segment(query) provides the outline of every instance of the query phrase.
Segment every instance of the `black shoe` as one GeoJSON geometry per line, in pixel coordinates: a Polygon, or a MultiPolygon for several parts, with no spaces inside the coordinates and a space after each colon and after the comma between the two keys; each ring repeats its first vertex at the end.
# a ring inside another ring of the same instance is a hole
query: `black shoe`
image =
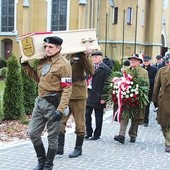
{"type": "Polygon", "coordinates": [[[75,158],[82,155],[82,147],[75,147],[75,148],[72,153],[69,154],[69,158],[75,158]]]}
{"type": "Polygon", "coordinates": [[[63,148],[59,148],[56,153],[56,155],[63,155],[64,153],[64,149],[63,148]]]}
{"type": "Polygon", "coordinates": [[[124,144],[125,140],[125,137],[120,135],[116,135],[115,137],[114,135],[114,140],[120,142],[122,144],[124,144]]]}
{"type": "Polygon", "coordinates": [[[170,153],[170,146],[166,146],[165,148],[165,152],[166,152],[170,153]]]}
{"type": "Polygon", "coordinates": [[[100,136],[94,136],[89,140],[96,140],[100,139],[100,136]]]}
{"type": "Polygon", "coordinates": [[[131,143],[135,143],[136,141],[136,137],[130,137],[130,141],[131,143]]]}
{"type": "Polygon", "coordinates": [[[92,136],[85,135],[84,138],[87,139],[88,139],[92,136]]]}
{"type": "Polygon", "coordinates": [[[146,127],[148,127],[148,123],[146,123],[144,122],[143,126],[146,127]]]}

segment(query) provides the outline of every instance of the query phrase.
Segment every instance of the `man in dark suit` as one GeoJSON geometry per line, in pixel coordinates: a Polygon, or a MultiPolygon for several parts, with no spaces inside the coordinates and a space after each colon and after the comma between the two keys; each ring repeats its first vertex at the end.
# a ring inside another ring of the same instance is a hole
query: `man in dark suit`
{"type": "Polygon", "coordinates": [[[155,77],[157,72],[157,68],[155,66],[151,66],[150,63],[151,57],[149,56],[144,56],[143,61],[144,61],[143,64],[143,68],[145,68],[148,72],[148,74],[150,86],[148,97],[149,101],[148,106],[147,104],[145,110],[144,125],[143,123],[144,127],[148,127],[149,120],[150,104],[152,100],[152,96],[154,84],[155,77]]]}
{"type": "Polygon", "coordinates": [[[86,135],[85,137],[86,139],[97,140],[100,138],[101,134],[103,119],[103,115],[104,109],[106,106],[106,104],[104,100],[102,100],[102,95],[104,91],[104,85],[106,80],[110,73],[111,72],[109,67],[105,64],[103,63],[102,59],[102,52],[98,51],[96,51],[92,53],[92,59],[95,66],[95,72],[93,76],[88,78],[88,95],[86,107],[86,115],[85,113],[86,119],[86,135]],[[92,118],[91,116],[94,109],[95,115],[95,121],[96,127],[93,134],[92,122],[92,118]]]}

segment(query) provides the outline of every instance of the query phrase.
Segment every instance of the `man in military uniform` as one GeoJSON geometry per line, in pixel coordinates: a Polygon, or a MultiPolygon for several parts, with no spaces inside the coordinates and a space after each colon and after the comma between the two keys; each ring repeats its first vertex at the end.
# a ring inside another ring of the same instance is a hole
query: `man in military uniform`
{"type": "Polygon", "coordinates": [[[72,90],[71,75],[72,77],[71,66],[67,59],[63,58],[60,53],[63,40],[60,38],[55,36],[53,37],[46,37],[44,40],[44,47],[46,52],[46,56],[38,62],[36,70],[30,66],[28,62],[22,64],[22,57],[21,60],[21,65],[23,66],[26,73],[28,75],[34,80],[38,83],[38,95],[35,101],[34,109],[32,114],[32,118],[29,125],[29,134],[38,158],[38,164],[34,170],[51,170],[53,167],[53,162],[57,149],[57,144],[58,142],[57,137],[60,131],[61,123],[60,121],[64,112],[64,111],[68,104],[71,94],[72,90]],[[47,129],[48,135],[48,150],[46,155],[44,146],[41,137],[41,135],[46,125],[47,129]]]}
{"type": "Polygon", "coordinates": [[[163,136],[165,141],[165,152],[170,153],[170,104],[169,106],[170,100],[170,56],[166,56],[165,62],[166,66],[159,69],[156,76],[154,85],[153,96],[153,102],[157,103],[158,107],[157,115],[157,119],[156,119],[158,123],[161,127],[163,136]]]}
{"type": "Polygon", "coordinates": [[[58,143],[58,148],[57,155],[63,155],[64,151],[65,131],[66,123],[71,113],[72,113],[73,116],[75,120],[75,124],[76,142],[75,147],[73,151],[69,156],[71,158],[77,157],[81,155],[82,155],[82,147],[84,139],[85,131],[85,110],[86,106],[87,92],[86,75],[92,75],[94,72],[94,65],[91,58],[89,49],[84,52],[86,53],[82,52],[75,54],[73,54],[70,59],[70,62],[72,66],[72,92],[70,102],[69,100],[70,113],[67,117],[63,117],[62,120],[61,133],[59,134],[58,143]]]}

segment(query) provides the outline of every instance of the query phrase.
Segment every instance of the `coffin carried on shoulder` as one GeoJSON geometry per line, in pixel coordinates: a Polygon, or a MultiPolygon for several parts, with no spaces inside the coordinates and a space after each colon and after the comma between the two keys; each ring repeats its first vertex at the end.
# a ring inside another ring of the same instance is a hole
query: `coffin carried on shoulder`
{"type": "Polygon", "coordinates": [[[67,31],[47,32],[39,32],[29,33],[21,36],[17,39],[19,43],[20,49],[21,50],[22,62],[27,61],[33,59],[37,59],[44,58],[45,54],[44,43],[43,39],[46,37],[53,36],[57,36],[63,39],[63,41],[61,53],[63,55],[74,54],[72,53],[82,52],[86,50],[86,47],[88,47],[93,50],[100,50],[100,47],[97,40],[96,33],[95,29],[86,29],[82,30],[75,30],[67,31]]]}

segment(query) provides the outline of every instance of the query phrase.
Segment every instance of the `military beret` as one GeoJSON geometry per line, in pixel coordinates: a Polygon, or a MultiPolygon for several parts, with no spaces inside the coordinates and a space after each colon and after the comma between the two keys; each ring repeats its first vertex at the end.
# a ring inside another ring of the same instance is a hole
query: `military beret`
{"type": "Polygon", "coordinates": [[[44,42],[53,44],[58,45],[62,45],[63,41],[60,37],[54,36],[50,36],[52,37],[48,37],[44,38],[44,42]]]}
{"type": "Polygon", "coordinates": [[[91,55],[93,56],[94,55],[98,55],[102,56],[102,52],[100,51],[94,51],[94,53],[93,51],[91,55]]]}
{"type": "Polygon", "coordinates": [[[144,61],[148,61],[152,59],[151,58],[150,56],[144,56],[143,59],[144,61]]]}

